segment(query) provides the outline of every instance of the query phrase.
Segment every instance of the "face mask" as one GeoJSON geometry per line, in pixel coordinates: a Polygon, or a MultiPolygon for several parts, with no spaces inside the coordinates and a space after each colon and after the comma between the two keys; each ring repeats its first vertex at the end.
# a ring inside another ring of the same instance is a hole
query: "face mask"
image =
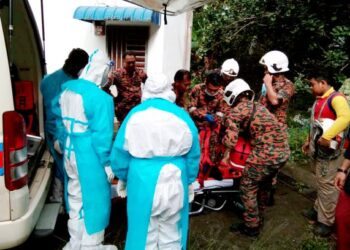
{"type": "Polygon", "coordinates": [[[218,91],[214,92],[216,93],[210,93],[206,88],[205,90],[205,94],[209,96],[214,97],[220,92],[218,91]]]}
{"type": "Polygon", "coordinates": [[[110,68],[108,67],[106,67],[103,73],[100,85],[100,87],[105,87],[107,85],[108,81],[108,75],[110,71],[110,68]]]}

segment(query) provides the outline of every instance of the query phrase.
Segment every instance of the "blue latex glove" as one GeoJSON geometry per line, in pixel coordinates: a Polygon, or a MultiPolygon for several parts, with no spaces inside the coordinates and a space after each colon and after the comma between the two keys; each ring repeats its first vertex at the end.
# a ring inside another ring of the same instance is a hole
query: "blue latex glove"
{"type": "Polygon", "coordinates": [[[209,114],[206,114],[205,116],[205,120],[210,123],[212,124],[215,123],[215,119],[213,115],[209,114]]]}
{"type": "Polygon", "coordinates": [[[115,62],[112,60],[111,60],[107,63],[111,70],[112,69],[113,69],[115,65],[115,62]]]}

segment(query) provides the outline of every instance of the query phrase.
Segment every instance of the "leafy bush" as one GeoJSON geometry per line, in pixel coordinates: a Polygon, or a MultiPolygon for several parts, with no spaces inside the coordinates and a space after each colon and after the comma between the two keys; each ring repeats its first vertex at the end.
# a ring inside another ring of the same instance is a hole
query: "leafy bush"
{"type": "Polygon", "coordinates": [[[269,50],[277,49],[285,52],[290,59],[291,79],[300,73],[304,73],[311,67],[325,67],[334,73],[338,80],[343,81],[345,76],[350,77],[349,55],[350,51],[350,21],[349,17],[350,3],[342,0],[329,1],[325,0],[296,0],[292,1],[278,0],[222,0],[214,1],[194,13],[193,26],[193,54],[202,57],[210,50],[219,64],[228,58],[233,57],[238,60],[241,69],[239,76],[251,84],[254,89],[261,81],[263,71],[258,62],[261,56],[269,50]]]}
{"type": "Polygon", "coordinates": [[[304,250],[330,250],[335,249],[334,242],[326,238],[322,238],[314,235],[310,232],[308,235],[308,237],[303,240],[299,249],[304,250]]]}
{"type": "Polygon", "coordinates": [[[315,238],[308,239],[303,241],[301,248],[303,250],[327,250],[331,249],[329,244],[327,240],[322,238],[318,238],[314,237],[315,238]]]}
{"type": "Polygon", "coordinates": [[[289,107],[288,120],[287,119],[288,127],[288,132],[289,142],[291,153],[290,161],[307,161],[308,157],[303,154],[301,150],[303,144],[306,140],[309,132],[311,109],[312,105],[315,99],[312,95],[308,84],[305,79],[303,74],[298,74],[298,76],[294,78],[295,94],[292,99],[289,107]]]}
{"type": "Polygon", "coordinates": [[[301,115],[296,115],[292,118],[289,118],[288,125],[288,134],[289,144],[291,151],[290,161],[306,161],[308,160],[308,156],[306,156],[302,153],[301,149],[308,135],[309,131],[308,119],[304,118],[301,118],[301,115]]]}

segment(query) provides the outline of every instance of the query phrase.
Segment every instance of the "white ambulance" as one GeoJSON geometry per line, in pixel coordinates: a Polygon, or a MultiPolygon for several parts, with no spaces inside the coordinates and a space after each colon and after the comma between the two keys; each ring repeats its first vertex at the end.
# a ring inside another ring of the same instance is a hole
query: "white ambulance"
{"type": "Polygon", "coordinates": [[[52,221],[49,209],[44,209],[52,177],[51,158],[45,146],[43,138],[43,118],[42,101],[39,92],[39,85],[45,71],[45,64],[37,28],[27,0],[16,1],[12,0],[0,0],[0,138],[0,249],[10,248],[19,245],[25,241],[36,227],[38,233],[47,233],[45,226],[45,220],[39,220],[41,213],[45,213],[46,220],[52,221]]]}

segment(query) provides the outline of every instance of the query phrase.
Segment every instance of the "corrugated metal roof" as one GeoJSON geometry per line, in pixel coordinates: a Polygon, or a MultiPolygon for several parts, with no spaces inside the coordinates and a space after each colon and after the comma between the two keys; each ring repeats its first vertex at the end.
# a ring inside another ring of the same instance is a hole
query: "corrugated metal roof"
{"type": "Polygon", "coordinates": [[[159,25],[160,23],[160,13],[147,9],[143,8],[127,7],[120,7],[98,6],[80,6],[75,10],[73,18],[90,22],[95,21],[102,21],[111,20],[127,22],[127,21],[132,22],[146,22],[153,23],[159,25]]]}

